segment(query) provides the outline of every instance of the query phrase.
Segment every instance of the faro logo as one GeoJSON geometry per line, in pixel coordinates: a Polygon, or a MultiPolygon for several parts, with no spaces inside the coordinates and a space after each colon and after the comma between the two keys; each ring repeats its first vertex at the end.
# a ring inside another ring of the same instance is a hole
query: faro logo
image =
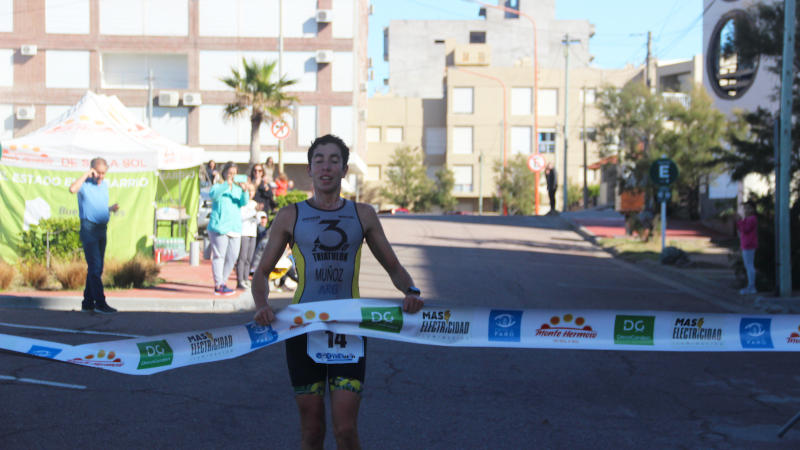
{"type": "Polygon", "coordinates": [[[654,345],[654,326],[655,316],[635,316],[617,315],[615,320],[614,335],[614,344],[642,345],[654,345]]]}
{"type": "Polygon", "coordinates": [[[402,309],[399,307],[361,307],[362,320],[358,327],[368,329],[386,332],[400,333],[403,325],[403,320],[402,309]]]}
{"type": "Polygon", "coordinates": [[[140,343],[136,343],[140,353],[139,363],[137,367],[138,370],[171,365],[173,360],[173,352],[166,340],[161,340],[157,341],[153,341],[140,343]]]}

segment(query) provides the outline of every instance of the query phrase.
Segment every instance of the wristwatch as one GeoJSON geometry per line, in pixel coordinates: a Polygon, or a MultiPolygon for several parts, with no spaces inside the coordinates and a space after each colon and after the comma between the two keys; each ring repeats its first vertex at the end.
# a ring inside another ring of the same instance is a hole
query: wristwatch
{"type": "Polygon", "coordinates": [[[422,295],[421,294],[421,290],[418,288],[414,286],[410,286],[406,291],[405,293],[408,294],[412,294],[418,296],[422,295]]]}

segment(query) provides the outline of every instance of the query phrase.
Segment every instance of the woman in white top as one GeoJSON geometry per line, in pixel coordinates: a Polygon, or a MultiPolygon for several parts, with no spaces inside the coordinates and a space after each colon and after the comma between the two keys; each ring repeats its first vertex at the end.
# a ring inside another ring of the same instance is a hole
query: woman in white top
{"type": "Polygon", "coordinates": [[[257,232],[257,203],[253,200],[256,190],[255,185],[248,183],[247,188],[249,195],[249,200],[247,204],[241,208],[242,227],[240,251],[236,266],[237,276],[237,289],[245,289],[250,287],[249,274],[250,276],[250,268],[255,248],[257,232]]]}

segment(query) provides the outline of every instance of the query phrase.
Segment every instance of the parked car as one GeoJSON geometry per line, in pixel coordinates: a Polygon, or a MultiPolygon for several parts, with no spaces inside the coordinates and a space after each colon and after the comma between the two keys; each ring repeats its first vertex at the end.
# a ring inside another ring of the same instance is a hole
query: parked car
{"type": "Polygon", "coordinates": [[[389,214],[393,215],[398,214],[409,214],[409,210],[407,208],[397,207],[395,208],[387,209],[379,211],[378,213],[381,214],[389,214]]]}

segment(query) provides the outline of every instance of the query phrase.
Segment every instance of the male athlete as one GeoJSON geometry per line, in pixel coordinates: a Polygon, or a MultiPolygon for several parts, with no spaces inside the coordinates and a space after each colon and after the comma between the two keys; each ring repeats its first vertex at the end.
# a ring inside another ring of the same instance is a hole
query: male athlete
{"type": "MultiPolygon", "coordinates": [[[[306,201],[282,208],[274,219],[265,251],[252,280],[252,292],[257,310],[253,319],[260,325],[266,325],[275,320],[275,314],[267,302],[266,278],[282,255],[287,243],[291,245],[298,269],[299,282],[293,299],[294,303],[359,297],[358,276],[361,246],[364,239],[374,255],[388,273],[395,287],[404,293],[403,310],[414,314],[423,307],[421,293],[404,267],[400,264],[387,239],[376,214],[371,206],[346,200],[340,197],[341,182],[348,169],[349,149],[341,139],[330,134],[315,139],[308,151],[308,173],[312,180],[314,195],[306,201]]],[[[366,337],[336,335],[335,343],[345,344],[349,354],[364,355],[348,363],[328,364],[312,359],[321,345],[327,352],[328,339],[324,332],[304,334],[286,341],[286,355],[290,376],[301,418],[302,449],[322,449],[326,430],[324,399],[325,389],[329,385],[334,433],[339,449],[360,449],[357,428],[357,418],[365,372],[366,337]]]]}

